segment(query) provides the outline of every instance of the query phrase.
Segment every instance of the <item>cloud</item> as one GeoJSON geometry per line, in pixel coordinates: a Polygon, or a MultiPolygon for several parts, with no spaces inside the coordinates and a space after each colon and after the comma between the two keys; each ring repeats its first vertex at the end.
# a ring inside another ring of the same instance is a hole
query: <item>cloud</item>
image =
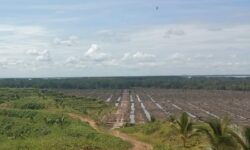
{"type": "Polygon", "coordinates": [[[5,58],[1,58],[0,61],[0,68],[6,68],[15,67],[19,66],[23,64],[23,61],[21,60],[15,59],[5,58]]]}
{"type": "Polygon", "coordinates": [[[102,31],[98,31],[96,35],[96,38],[101,41],[106,42],[118,42],[120,43],[125,42],[129,42],[130,40],[129,36],[125,33],[123,32],[119,32],[111,30],[100,30],[102,31]]]}
{"type": "Polygon", "coordinates": [[[170,60],[178,60],[183,59],[186,57],[182,54],[177,52],[173,54],[172,54],[167,58],[170,60]]]}
{"type": "Polygon", "coordinates": [[[130,68],[133,69],[138,68],[143,69],[141,68],[142,66],[144,70],[145,69],[149,67],[154,67],[159,66],[163,64],[162,62],[157,60],[157,56],[153,54],[143,52],[139,51],[132,53],[127,53],[123,54],[122,59],[121,57],[119,65],[126,68],[130,68]]]}
{"type": "Polygon", "coordinates": [[[0,68],[6,68],[7,64],[8,64],[6,59],[0,59],[0,68]]]}
{"type": "Polygon", "coordinates": [[[195,59],[202,59],[200,60],[209,59],[213,59],[214,57],[214,55],[212,54],[194,54],[193,57],[195,59]]]}
{"type": "Polygon", "coordinates": [[[51,59],[50,54],[48,50],[43,50],[43,52],[42,50],[36,58],[36,60],[41,61],[45,61],[46,62],[51,61],[51,59]]]}
{"type": "Polygon", "coordinates": [[[32,56],[35,56],[35,60],[44,62],[48,62],[51,61],[50,51],[49,53],[49,51],[45,49],[46,50],[40,50],[40,51],[36,49],[31,49],[33,50],[28,50],[26,53],[32,56]]]}
{"type": "Polygon", "coordinates": [[[136,53],[132,55],[134,59],[146,60],[150,59],[150,60],[155,58],[156,56],[152,54],[149,54],[141,52],[136,52],[136,53]]]}
{"type": "Polygon", "coordinates": [[[100,62],[105,61],[111,58],[111,55],[107,54],[108,53],[101,52],[101,50],[97,44],[92,44],[88,50],[86,51],[88,52],[85,52],[84,56],[89,59],[91,60],[100,62]]]}
{"type": "Polygon", "coordinates": [[[143,28],[134,28],[124,31],[103,30],[100,34],[109,36],[107,41],[102,41],[96,36],[96,32],[89,33],[81,37],[85,40],[78,40],[74,37],[62,38],[58,38],[55,43],[50,42],[55,36],[47,31],[48,35],[38,33],[22,35],[21,32],[6,28],[0,29],[0,55],[9,59],[6,60],[0,59],[0,68],[6,72],[10,69],[2,69],[3,67],[8,68],[23,68],[23,70],[29,70],[29,68],[36,68],[36,70],[41,70],[48,69],[45,71],[54,70],[61,66],[61,73],[66,72],[68,68],[74,68],[79,76],[89,71],[97,72],[101,74],[106,71],[100,71],[106,67],[111,69],[111,75],[115,72],[123,72],[124,74],[132,68],[136,74],[139,69],[142,73],[146,70],[154,69],[162,74],[204,74],[249,73],[249,65],[250,45],[250,25],[238,25],[224,26],[220,25],[219,27],[201,24],[165,24],[167,25],[151,26],[143,28]],[[126,43],[110,42],[122,35],[126,39],[130,39],[126,43]],[[85,67],[84,72],[75,68],[85,67]],[[166,33],[171,38],[163,38],[166,33]],[[94,41],[99,44],[88,45],[94,41]],[[53,50],[53,62],[52,58],[50,49],[53,50]],[[56,43],[61,46],[55,46],[56,43]],[[40,63],[42,62],[50,62],[48,63],[40,63]]]}
{"type": "Polygon", "coordinates": [[[76,64],[80,61],[79,60],[78,58],[74,56],[71,56],[66,59],[66,64],[76,64]]]}
{"type": "Polygon", "coordinates": [[[43,35],[47,33],[45,29],[39,26],[24,26],[8,25],[0,25],[0,33],[8,33],[20,35],[27,36],[39,36],[43,35]]]}
{"type": "Polygon", "coordinates": [[[186,34],[183,30],[177,29],[169,29],[169,30],[165,32],[164,37],[167,38],[171,38],[173,36],[182,36],[186,34]]]}
{"type": "Polygon", "coordinates": [[[95,55],[95,54],[99,49],[98,45],[96,44],[92,44],[88,50],[85,54],[85,56],[91,56],[95,55]]]}
{"type": "Polygon", "coordinates": [[[146,61],[154,60],[156,57],[155,55],[151,54],[145,53],[138,51],[139,52],[131,53],[125,53],[122,58],[123,61],[130,60],[146,61]]]}
{"type": "Polygon", "coordinates": [[[27,51],[26,50],[26,54],[36,56],[37,56],[41,53],[36,49],[32,49],[27,51]]]}
{"type": "Polygon", "coordinates": [[[188,63],[192,61],[192,57],[186,56],[182,53],[177,52],[172,54],[171,54],[167,57],[166,62],[167,60],[167,64],[183,64],[184,66],[184,63],[188,63]]]}
{"type": "Polygon", "coordinates": [[[77,68],[85,68],[86,66],[86,62],[85,61],[80,59],[80,58],[73,56],[69,56],[66,60],[64,64],[70,67],[73,67],[70,69],[77,68]]]}
{"type": "Polygon", "coordinates": [[[58,45],[62,45],[71,46],[75,45],[78,41],[79,38],[76,36],[72,36],[68,37],[68,38],[63,40],[59,38],[55,38],[54,41],[55,44],[58,45]]]}

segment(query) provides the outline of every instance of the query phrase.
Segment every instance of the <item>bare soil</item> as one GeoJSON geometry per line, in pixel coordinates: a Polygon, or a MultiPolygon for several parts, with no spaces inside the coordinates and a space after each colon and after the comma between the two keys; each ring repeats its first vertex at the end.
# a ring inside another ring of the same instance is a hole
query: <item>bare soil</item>
{"type": "MultiPolygon", "coordinates": [[[[112,135],[119,138],[123,139],[123,140],[128,142],[132,144],[134,146],[130,149],[133,150],[151,150],[154,148],[151,145],[143,142],[139,141],[133,137],[130,136],[126,134],[116,130],[111,130],[110,133],[112,135]]],[[[98,131],[101,131],[98,128],[98,127],[95,121],[90,118],[86,116],[80,115],[73,113],[69,113],[68,115],[74,119],[78,119],[84,122],[88,122],[91,127],[98,131]]]]}

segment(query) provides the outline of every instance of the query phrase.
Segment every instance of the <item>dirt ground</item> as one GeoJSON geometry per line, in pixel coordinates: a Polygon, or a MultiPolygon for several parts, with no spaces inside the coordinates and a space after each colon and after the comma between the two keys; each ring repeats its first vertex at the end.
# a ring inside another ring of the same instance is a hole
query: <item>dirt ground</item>
{"type": "MultiPolygon", "coordinates": [[[[119,132],[121,131],[114,130],[110,130],[110,134],[116,137],[123,139],[123,140],[128,142],[132,144],[134,146],[130,149],[133,150],[152,150],[153,148],[152,146],[146,143],[139,141],[136,139],[124,133],[119,132]]],[[[73,118],[76,119],[78,119],[84,122],[88,122],[91,127],[100,132],[100,131],[95,121],[90,118],[86,116],[79,115],[74,113],[69,113],[68,115],[73,118]]],[[[128,93],[123,93],[126,94],[128,93]]]]}
{"type": "Polygon", "coordinates": [[[182,112],[186,112],[193,118],[199,120],[206,120],[212,118],[220,118],[229,117],[233,123],[241,125],[250,125],[250,91],[236,91],[214,90],[194,90],[160,89],[134,88],[136,89],[124,90],[85,90],[67,91],[66,94],[75,94],[88,97],[97,98],[113,105],[117,105],[117,112],[110,115],[107,124],[114,128],[122,126],[130,122],[129,113],[130,115],[131,104],[130,100],[133,99],[135,111],[134,111],[136,124],[140,123],[144,123],[148,121],[144,111],[141,105],[142,102],[145,108],[153,118],[160,120],[166,119],[171,115],[175,116],[179,116],[182,112]],[[111,97],[111,99],[107,102],[107,99],[111,97]],[[120,98],[121,97],[120,101],[116,101],[120,98]],[[137,96],[141,99],[139,101],[137,96]]]}

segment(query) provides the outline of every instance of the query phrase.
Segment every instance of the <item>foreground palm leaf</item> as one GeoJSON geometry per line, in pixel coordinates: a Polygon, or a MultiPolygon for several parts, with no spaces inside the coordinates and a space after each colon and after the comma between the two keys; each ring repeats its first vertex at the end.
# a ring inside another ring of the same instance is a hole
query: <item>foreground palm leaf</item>
{"type": "Polygon", "coordinates": [[[211,144],[213,150],[236,150],[237,148],[237,144],[232,135],[231,134],[231,128],[230,130],[229,125],[230,121],[227,119],[223,119],[221,120],[217,119],[213,119],[206,122],[207,123],[205,126],[199,127],[199,131],[204,132],[207,136],[211,144]]]}
{"type": "Polygon", "coordinates": [[[250,127],[246,127],[243,131],[241,135],[236,133],[237,132],[232,131],[231,133],[233,136],[240,144],[244,150],[250,150],[250,127]]]}
{"type": "Polygon", "coordinates": [[[182,114],[178,120],[176,120],[178,126],[177,127],[177,128],[179,131],[181,135],[181,138],[183,142],[183,146],[186,147],[186,143],[188,138],[192,138],[191,137],[196,135],[196,133],[194,131],[193,125],[194,125],[192,121],[186,112],[182,113],[182,114]]]}

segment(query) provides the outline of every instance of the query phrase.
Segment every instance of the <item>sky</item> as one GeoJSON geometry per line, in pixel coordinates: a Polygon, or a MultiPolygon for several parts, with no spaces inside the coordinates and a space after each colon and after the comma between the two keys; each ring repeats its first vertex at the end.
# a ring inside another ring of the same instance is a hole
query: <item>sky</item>
{"type": "Polygon", "coordinates": [[[97,76],[139,76],[162,75],[205,75],[250,74],[250,0],[125,0],[30,0],[0,0],[0,78],[25,77],[74,77],[97,76]]]}

